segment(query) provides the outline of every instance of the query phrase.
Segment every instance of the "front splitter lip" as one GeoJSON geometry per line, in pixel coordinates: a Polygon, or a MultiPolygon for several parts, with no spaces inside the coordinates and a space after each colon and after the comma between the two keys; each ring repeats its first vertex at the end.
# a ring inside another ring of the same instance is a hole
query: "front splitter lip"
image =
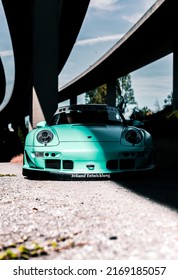
{"type": "Polygon", "coordinates": [[[49,171],[39,170],[35,170],[23,168],[22,171],[22,175],[30,179],[36,178],[34,179],[38,179],[59,180],[72,180],[70,181],[79,180],[108,180],[117,178],[123,174],[126,174],[131,173],[131,174],[147,172],[154,170],[155,167],[156,166],[152,165],[144,169],[134,170],[123,170],[118,172],[102,173],[76,173],[62,172],[57,170],[49,171]]]}
{"type": "Polygon", "coordinates": [[[63,172],[55,170],[51,171],[37,170],[27,169],[23,168],[22,171],[22,175],[31,179],[32,178],[42,178],[47,179],[45,178],[54,179],[59,179],[66,180],[64,179],[71,180],[93,180],[111,179],[112,173],[75,173],[63,172]]]}

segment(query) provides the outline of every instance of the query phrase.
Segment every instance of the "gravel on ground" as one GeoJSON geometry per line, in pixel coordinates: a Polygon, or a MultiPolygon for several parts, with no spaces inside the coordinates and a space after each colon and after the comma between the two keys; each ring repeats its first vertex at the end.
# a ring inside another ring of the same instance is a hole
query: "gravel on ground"
{"type": "Polygon", "coordinates": [[[22,176],[22,165],[15,163],[0,163],[0,257],[9,249],[14,252],[19,251],[19,246],[30,250],[26,253],[26,257],[40,259],[95,260],[176,260],[178,255],[178,193],[175,178],[156,173],[151,176],[147,175],[134,177],[126,176],[115,181],[108,180],[86,181],[38,180],[30,180],[22,176]],[[30,254],[35,245],[36,251],[30,254]]]}

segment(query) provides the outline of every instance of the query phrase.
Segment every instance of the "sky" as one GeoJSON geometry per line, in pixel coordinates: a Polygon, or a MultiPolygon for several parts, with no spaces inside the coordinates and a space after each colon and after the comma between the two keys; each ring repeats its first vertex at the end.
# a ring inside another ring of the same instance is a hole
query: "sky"
{"type": "Polygon", "coordinates": [[[13,50],[9,31],[2,4],[1,0],[0,1],[0,55],[4,69],[6,80],[6,86],[4,99],[2,103],[0,105],[0,111],[2,111],[8,103],[12,95],[14,85],[15,71],[15,66],[14,61],[13,50]]]}
{"type": "MultiPolygon", "coordinates": [[[[152,0],[91,0],[84,20],[72,51],[63,69],[59,76],[59,88],[72,80],[88,68],[99,59],[123,37],[144,14],[156,1],[152,0]]],[[[158,110],[158,106],[161,107],[164,105],[164,100],[172,91],[172,54],[171,54],[163,58],[138,70],[131,73],[131,77],[132,87],[134,91],[134,95],[140,109],[146,106],[154,111],[158,110]]],[[[0,55],[3,63],[7,78],[7,90],[6,101],[7,103],[12,91],[14,82],[14,63],[12,46],[8,29],[7,23],[4,17],[3,7],[0,0],[0,55]]],[[[83,102],[85,98],[79,97],[79,102],[83,102]]],[[[2,108],[1,104],[0,104],[0,111],[2,108]]]]}
{"type": "MultiPolygon", "coordinates": [[[[59,88],[66,84],[76,77],[88,68],[94,63],[120,40],[147,11],[156,1],[152,0],[91,0],[84,20],[72,51],[62,71],[59,76],[59,88]]],[[[172,91],[172,54],[171,54],[163,58],[142,68],[131,73],[131,80],[134,93],[135,99],[140,109],[146,106],[155,112],[164,105],[164,100],[172,91]]]]}

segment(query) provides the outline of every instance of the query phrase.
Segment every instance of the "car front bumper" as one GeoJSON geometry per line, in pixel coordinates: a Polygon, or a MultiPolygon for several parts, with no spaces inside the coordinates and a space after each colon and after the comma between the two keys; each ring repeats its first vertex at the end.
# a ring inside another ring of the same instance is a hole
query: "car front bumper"
{"type": "Polygon", "coordinates": [[[81,144],[79,148],[71,147],[67,146],[60,150],[48,147],[44,151],[44,147],[40,149],[34,148],[30,146],[25,147],[24,155],[23,174],[24,176],[31,177],[37,174],[55,175],[63,177],[61,178],[82,179],[110,179],[112,174],[113,175],[126,172],[133,172],[150,170],[154,169],[153,156],[153,147],[149,146],[139,147],[141,146],[129,147],[122,147],[113,143],[105,143],[99,144],[95,143],[95,145],[86,146],[81,144]]]}

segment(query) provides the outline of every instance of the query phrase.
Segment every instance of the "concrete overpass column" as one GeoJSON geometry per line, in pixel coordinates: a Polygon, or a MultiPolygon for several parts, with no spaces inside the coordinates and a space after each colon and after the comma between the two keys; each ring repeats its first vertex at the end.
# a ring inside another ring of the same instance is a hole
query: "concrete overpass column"
{"type": "Polygon", "coordinates": [[[49,121],[52,116],[57,108],[58,100],[58,63],[59,41],[59,18],[61,10],[63,0],[34,0],[33,23],[33,84],[34,88],[33,93],[35,92],[36,96],[33,100],[35,110],[33,110],[32,115],[32,124],[34,125],[39,119],[49,121]],[[38,104],[35,102],[38,100],[38,104]]]}
{"type": "Polygon", "coordinates": [[[115,106],[116,104],[116,80],[114,79],[110,80],[107,83],[107,104],[110,105],[115,106]]]}
{"type": "Polygon", "coordinates": [[[173,110],[178,110],[178,44],[175,39],[174,41],[174,45],[173,58],[173,110]]]}

